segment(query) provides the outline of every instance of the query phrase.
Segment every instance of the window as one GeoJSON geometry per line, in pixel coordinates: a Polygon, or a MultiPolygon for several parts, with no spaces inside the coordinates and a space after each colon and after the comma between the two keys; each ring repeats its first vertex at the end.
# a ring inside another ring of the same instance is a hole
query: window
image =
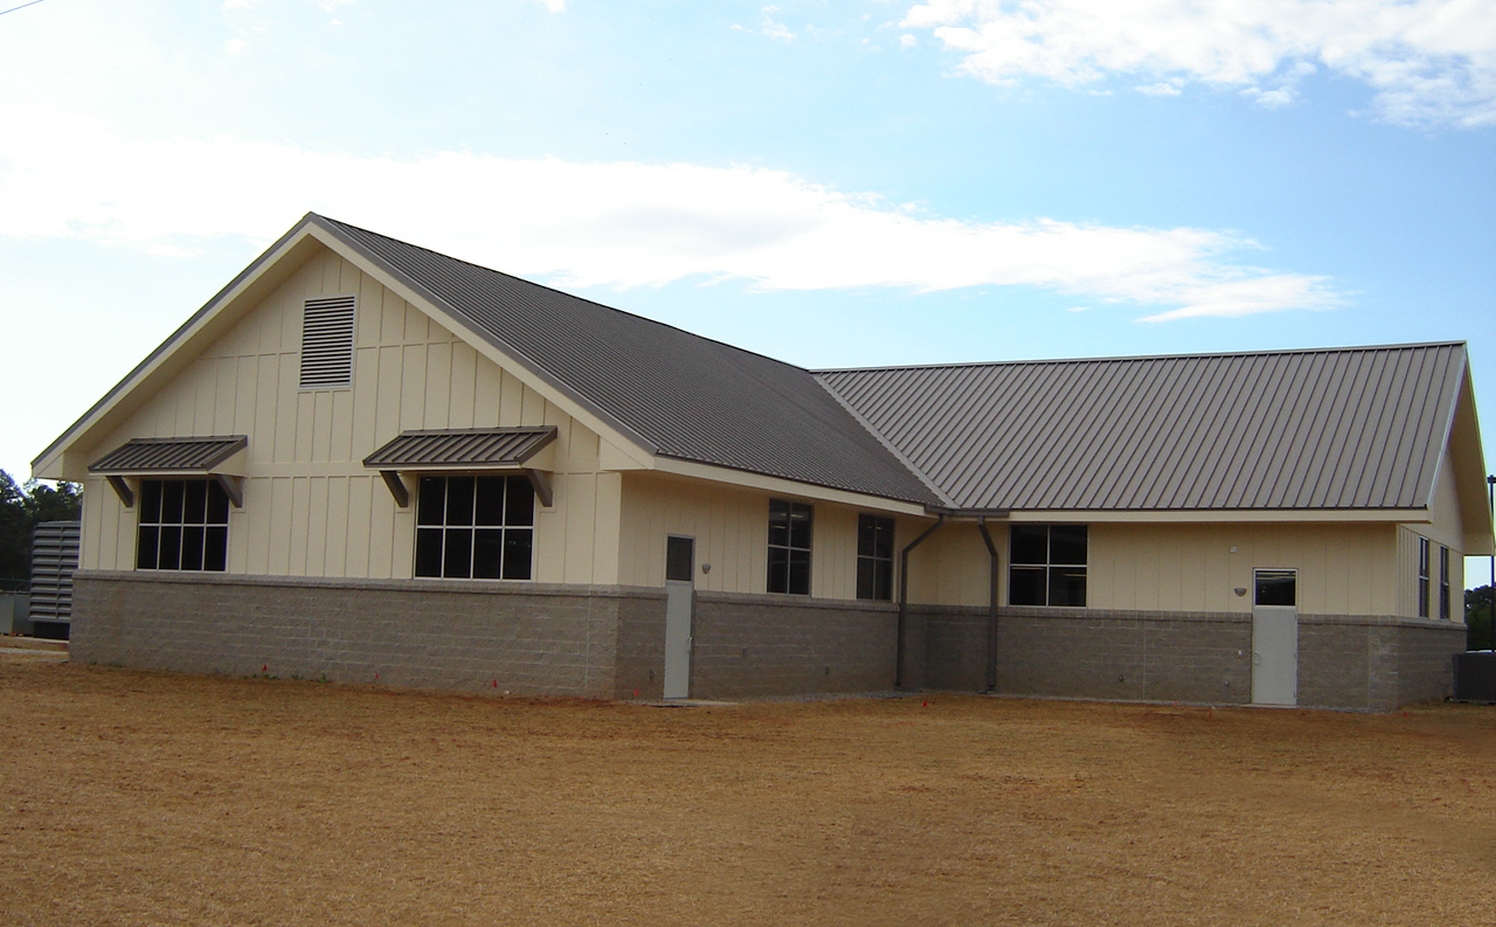
{"type": "Polygon", "coordinates": [[[525,476],[430,476],[420,478],[417,505],[415,576],[426,577],[526,580],[531,579],[535,498],[533,487],[525,476]]]}
{"type": "Polygon", "coordinates": [[[1296,606],[1296,570],[1276,570],[1264,569],[1254,571],[1254,604],[1265,606],[1296,606]]]}
{"type": "Polygon", "coordinates": [[[351,386],[355,312],[355,296],[348,296],[309,299],[304,302],[300,375],[300,388],[305,389],[324,389],[351,386]]]}
{"type": "Polygon", "coordinates": [[[146,479],[141,482],[137,536],[137,569],[224,572],[226,567],[229,497],[216,479],[184,479],[168,480],[146,479]]]}
{"type": "Polygon", "coordinates": [[[1440,546],[1440,582],[1439,619],[1446,620],[1451,620],[1450,571],[1450,559],[1448,547],[1440,546]]]}
{"type": "Polygon", "coordinates": [[[1087,525],[1011,525],[1010,530],[1010,558],[1009,605],[1085,606],[1086,599],[1087,525]]]}
{"type": "Polygon", "coordinates": [[[894,533],[894,519],[861,513],[858,520],[857,599],[891,601],[893,571],[894,533]]]}
{"type": "Polygon", "coordinates": [[[768,565],[767,592],[809,595],[810,587],[812,528],[812,505],[772,499],[769,504],[768,565]]]}
{"type": "Polygon", "coordinates": [[[1419,537],[1418,590],[1418,617],[1428,618],[1430,613],[1430,541],[1425,538],[1419,537]]]}
{"type": "Polygon", "coordinates": [[[666,564],[666,582],[694,582],[694,538],[672,535],[667,537],[666,564]]]}

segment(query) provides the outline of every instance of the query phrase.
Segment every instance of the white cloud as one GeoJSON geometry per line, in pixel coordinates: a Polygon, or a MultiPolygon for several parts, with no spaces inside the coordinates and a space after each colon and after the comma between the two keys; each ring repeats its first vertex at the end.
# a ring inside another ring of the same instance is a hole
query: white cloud
{"type": "Polygon", "coordinates": [[[1247,239],[1211,230],[1126,228],[1045,219],[997,224],[928,217],[870,195],[837,192],[784,172],[758,168],[502,159],[464,152],[437,152],[415,159],[350,156],[226,138],[132,139],[103,121],[8,102],[0,96],[0,121],[25,145],[0,141],[0,237],[84,239],[174,253],[233,235],[269,241],[308,208],[516,274],[547,277],[564,285],[650,286],[691,278],[746,280],[763,289],[816,290],[856,287],[891,287],[930,291],[994,285],[1038,287],[1109,303],[1130,302],[1161,310],[1151,320],[1333,307],[1342,300],[1325,278],[1275,272],[1241,263],[1234,255],[1257,246],[1247,239]]]}
{"type": "Polygon", "coordinates": [[[1496,18],[1489,0],[1106,0],[929,0],[910,9],[901,27],[930,30],[948,48],[962,54],[964,70],[992,83],[1007,83],[1028,77],[1046,78],[1070,87],[1092,84],[1116,75],[1158,79],[1153,87],[1191,82],[1242,89],[1263,105],[1280,106],[1293,100],[1295,82],[1322,68],[1366,83],[1375,93],[1375,108],[1384,119],[1404,125],[1496,125],[1496,18]]]}
{"type": "Polygon", "coordinates": [[[1141,85],[1135,88],[1138,91],[1145,94],[1157,96],[1176,96],[1181,95],[1182,91],[1176,84],[1165,82],[1146,85],[1141,85]]]}

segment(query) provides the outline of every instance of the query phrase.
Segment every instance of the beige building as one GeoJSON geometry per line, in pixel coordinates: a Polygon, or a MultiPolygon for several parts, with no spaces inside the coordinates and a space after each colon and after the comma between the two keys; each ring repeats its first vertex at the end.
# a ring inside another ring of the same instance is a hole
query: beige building
{"type": "Polygon", "coordinates": [[[1463,650],[1462,557],[1492,550],[1474,398],[1463,344],[811,372],[318,216],[307,215],[34,461],[35,475],[86,484],[80,571],[75,578],[73,653],[80,660],[177,669],[608,697],[707,697],[919,687],[1098,697],[1381,708],[1449,693],[1451,653],[1463,650]]]}

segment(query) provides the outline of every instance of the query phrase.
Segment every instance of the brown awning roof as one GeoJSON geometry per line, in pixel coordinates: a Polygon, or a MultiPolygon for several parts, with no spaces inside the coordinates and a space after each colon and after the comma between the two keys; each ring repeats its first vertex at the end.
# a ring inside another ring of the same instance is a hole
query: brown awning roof
{"type": "Polygon", "coordinates": [[[377,469],[480,468],[519,467],[556,438],[556,426],[510,428],[412,431],[402,433],[364,459],[364,466],[377,469]]]}
{"type": "Polygon", "coordinates": [[[226,436],[177,437],[167,438],[134,438],[89,465],[90,472],[112,475],[130,475],[185,471],[207,473],[247,446],[248,438],[243,435],[226,436]]]}

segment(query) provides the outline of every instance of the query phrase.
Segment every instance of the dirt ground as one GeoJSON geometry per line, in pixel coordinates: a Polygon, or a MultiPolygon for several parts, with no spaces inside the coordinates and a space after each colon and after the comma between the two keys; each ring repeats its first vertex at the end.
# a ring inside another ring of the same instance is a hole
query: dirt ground
{"type": "Polygon", "coordinates": [[[278,680],[203,678],[79,666],[0,654],[0,925],[600,924],[1033,925],[1491,925],[1496,874],[1496,707],[1449,705],[1384,715],[1031,701],[955,695],[680,708],[439,694],[278,680]]]}

